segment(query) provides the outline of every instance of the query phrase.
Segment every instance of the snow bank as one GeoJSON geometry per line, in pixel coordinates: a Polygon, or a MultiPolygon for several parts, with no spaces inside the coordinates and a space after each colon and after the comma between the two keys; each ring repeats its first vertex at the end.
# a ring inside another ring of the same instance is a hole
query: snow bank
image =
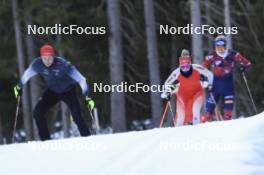
{"type": "Polygon", "coordinates": [[[77,138],[39,142],[34,142],[19,144],[0,146],[0,173],[4,175],[65,175],[158,175],[168,174],[191,175],[264,175],[264,113],[255,116],[244,119],[240,119],[229,121],[206,123],[201,125],[172,128],[155,129],[146,131],[122,133],[122,134],[103,135],[84,138],[77,138]]]}

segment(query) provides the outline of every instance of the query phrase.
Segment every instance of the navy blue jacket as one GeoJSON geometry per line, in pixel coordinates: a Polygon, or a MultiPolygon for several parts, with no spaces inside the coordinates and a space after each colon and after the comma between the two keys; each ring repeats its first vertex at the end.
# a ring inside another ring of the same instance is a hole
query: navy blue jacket
{"type": "Polygon", "coordinates": [[[68,61],[62,58],[58,57],[54,57],[54,61],[52,65],[50,67],[46,67],[43,63],[40,57],[36,58],[35,58],[31,64],[24,73],[21,78],[18,84],[21,88],[23,87],[30,78],[38,74],[42,76],[43,76],[47,83],[49,89],[57,93],[62,93],[66,92],[72,88],[78,83],[81,86],[82,90],[84,96],[88,96],[88,87],[86,81],[86,80],[76,68],[68,61]]]}

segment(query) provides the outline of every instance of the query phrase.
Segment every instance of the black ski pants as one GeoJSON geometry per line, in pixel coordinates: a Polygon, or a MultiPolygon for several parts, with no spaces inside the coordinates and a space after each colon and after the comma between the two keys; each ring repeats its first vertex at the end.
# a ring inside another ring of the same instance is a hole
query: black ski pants
{"type": "Polygon", "coordinates": [[[49,109],[61,100],[65,102],[69,108],[71,112],[74,121],[77,125],[80,132],[81,136],[89,136],[90,132],[88,127],[83,118],[81,112],[81,106],[78,99],[75,87],[70,90],[64,93],[59,94],[54,92],[49,89],[46,90],[38,102],[34,110],[33,115],[35,119],[39,134],[41,140],[49,140],[50,138],[50,134],[48,130],[47,122],[45,116],[49,109]]]}

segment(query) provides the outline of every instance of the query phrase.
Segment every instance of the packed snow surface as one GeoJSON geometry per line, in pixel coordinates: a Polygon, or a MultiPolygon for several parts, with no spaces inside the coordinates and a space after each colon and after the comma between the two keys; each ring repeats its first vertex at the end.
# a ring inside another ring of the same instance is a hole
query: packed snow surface
{"type": "Polygon", "coordinates": [[[192,126],[188,126],[173,128],[152,129],[152,130],[86,137],[47,141],[43,142],[33,142],[0,146],[0,171],[2,175],[164,175],[168,174],[187,175],[264,175],[264,112],[255,116],[229,121],[213,122],[192,126]]]}

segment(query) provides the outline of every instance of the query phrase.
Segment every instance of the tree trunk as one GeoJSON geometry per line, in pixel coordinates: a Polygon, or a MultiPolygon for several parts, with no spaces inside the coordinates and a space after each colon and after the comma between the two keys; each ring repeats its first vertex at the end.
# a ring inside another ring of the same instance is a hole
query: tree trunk
{"type": "MultiPolygon", "coordinates": [[[[31,108],[31,113],[33,113],[34,108],[37,103],[40,96],[40,88],[39,81],[38,77],[32,77],[29,83],[30,83],[30,90],[31,108]]],[[[33,39],[31,35],[26,35],[27,54],[27,60],[29,64],[31,63],[36,56],[35,50],[34,47],[34,43],[33,39]]],[[[34,136],[35,140],[39,140],[38,132],[36,124],[33,119],[32,123],[33,125],[34,136]]],[[[26,19],[26,25],[32,25],[30,19],[26,19]]]]}
{"type": "Polygon", "coordinates": [[[61,111],[62,125],[64,136],[64,138],[66,138],[70,137],[70,131],[69,133],[70,127],[70,118],[68,109],[67,105],[63,102],[61,102],[60,105],[61,111]]]}
{"type": "MultiPolygon", "coordinates": [[[[171,38],[171,57],[170,72],[174,71],[177,67],[178,63],[177,52],[177,39],[175,35],[172,35],[171,38]]],[[[170,100],[173,112],[175,115],[176,110],[175,112],[176,109],[175,106],[176,108],[176,98],[171,98],[170,100]]],[[[171,125],[168,126],[173,126],[173,124],[172,122],[171,125]]],[[[169,121],[171,121],[170,119],[169,121]]]]}
{"type": "MultiPolygon", "coordinates": [[[[120,19],[120,9],[119,0],[107,0],[107,5],[108,21],[110,29],[109,42],[109,57],[110,79],[110,84],[119,84],[124,81],[123,63],[122,52],[121,28],[120,19]]],[[[125,107],[125,98],[124,93],[118,92],[114,92],[110,94],[111,110],[111,119],[113,130],[116,132],[121,132],[126,130],[125,107]]]]}
{"type": "MultiPolygon", "coordinates": [[[[19,75],[22,76],[22,75],[25,70],[25,61],[23,48],[22,35],[19,22],[18,15],[19,17],[18,11],[18,7],[17,0],[12,0],[12,10],[14,23],[15,33],[16,42],[17,54],[19,70],[19,75]]],[[[27,136],[27,140],[31,140],[33,139],[32,128],[32,118],[30,114],[30,103],[28,91],[26,86],[24,89],[22,99],[23,114],[24,120],[24,125],[27,136]]]]}
{"type": "MultiPolygon", "coordinates": [[[[69,111],[67,105],[63,102],[62,101],[60,102],[61,116],[62,127],[63,129],[64,137],[67,138],[70,136],[70,125],[71,119],[70,121],[69,111]]],[[[62,41],[61,35],[57,35],[56,40],[57,44],[59,48],[58,49],[58,54],[61,58],[63,55],[63,53],[61,47],[61,39],[62,41]]],[[[59,21],[58,23],[60,23],[59,21]]]]}
{"type": "Polygon", "coordinates": [[[177,55],[177,45],[176,41],[177,43],[176,37],[177,36],[173,35],[171,37],[171,61],[170,68],[171,72],[176,69],[178,60],[177,55]]]}
{"type": "MultiPolygon", "coordinates": [[[[207,25],[211,25],[212,23],[211,14],[212,16],[211,12],[210,7],[209,9],[210,4],[209,0],[205,0],[205,16],[206,14],[205,18],[206,22],[207,25]]],[[[207,40],[207,46],[209,51],[212,51],[214,48],[213,41],[214,41],[212,37],[210,36],[212,35],[208,35],[207,40]]]]}
{"type": "MultiPolygon", "coordinates": [[[[158,52],[155,25],[154,7],[153,0],[144,0],[144,4],[145,24],[146,28],[147,44],[147,53],[150,81],[150,85],[160,85],[160,75],[158,57],[158,52]]],[[[161,107],[161,99],[159,93],[155,92],[151,92],[151,104],[152,118],[154,122],[154,124],[158,124],[159,120],[160,120],[162,108],[161,107]]]]}
{"type": "MultiPolygon", "coordinates": [[[[229,4],[229,0],[224,0],[224,20],[225,26],[226,28],[230,28],[231,27],[230,10],[229,4]]],[[[232,49],[232,41],[231,34],[227,35],[226,34],[227,42],[227,48],[232,49]]],[[[238,117],[237,114],[237,109],[236,111],[237,105],[237,100],[240,98],[235,97],[234,106],[233,112],[233,116],[236,118],[238,117]]],[[[238,77],[238,74],[235,70],[234,74],[234,78],[235,77],[238,77]]],[[[236,78],[235,82],[239,83],[240,82],[236,80],[238,79],[236,78]]]]}
{"type": "MultiPolygon", "coordinates": [[[[202,34],[192,34],[192,52],[193,62],[197,64],[202,64],[203,62],[203,49],[202,34]]],[[[200,0],[191,0],[191,21],[194,27],[200,27],[201,25],[201,21],[200,4],[200,0]]]]}
{"type": "MultiPolygon", "coordinates": [[[[229,0],[224,0],[224,17],[225,27],[227,27],[227,28],[231,27],[230,11],[229,2],[229,0]]],[[[226,36],[227,38],[227,44],[228,48],[232,49],[232,41],[231,34],[230,34],[226,36]]]]}

